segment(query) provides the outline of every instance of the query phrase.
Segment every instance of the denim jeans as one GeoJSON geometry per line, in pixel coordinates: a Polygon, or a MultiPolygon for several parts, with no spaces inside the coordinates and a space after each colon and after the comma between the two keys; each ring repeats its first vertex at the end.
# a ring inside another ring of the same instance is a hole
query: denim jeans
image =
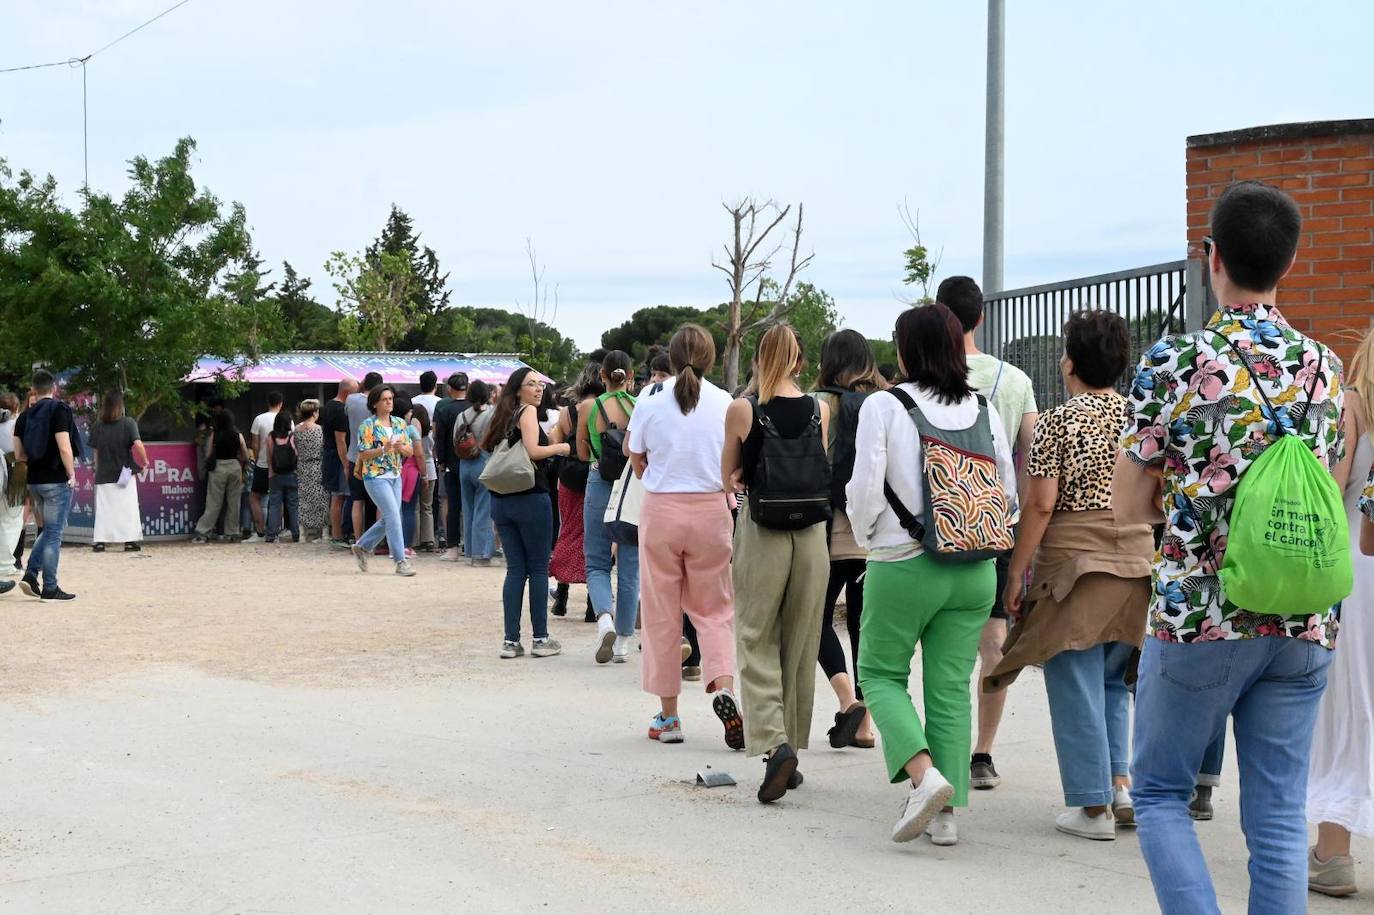
{"type": "Polygon", "coordinates": [[[418,510],[417,499],[419,492],[419,483],[410,501],[402,501],[401,506],[402,529],[404,542],[407,547],[414,547],[415,537],[418,521],[418,510]]]}
{"type": "MultiPolygon", "coordinates": [[[[460,492],[449,497],[453,503],[461,502],[461,527],[452,528],[449,543],[451,548],[458,548],[457,532],[461,529],[463,547],[468,558],[487,559],[492,557],[494,550],[494,541],[492,525],[492,500],[490,492],[478,481],[489,456],[483,453],[479,458],[461,461],[459,474],[460,492]]],[[[450,516],[456,515],[451,507],[450,516]]]]}
{"type": "Polygon", "coordinates": [[[1225,741],[1225,721],[1222,726],[1205,751],[1197,780],[1199,786],[1217,787],[1220,783],[1220,774],[1224,763],[1225,741]]]}
{"type": "MultiPolygon", "coordinates": [[[[444,488],[448,503],[445,521],[445,527],[447,544],[450,549],[457,549],[461,546],[466,546],[465,540],[460,544],[461,536],[468,534],[464,522],[467,500],[463,492],[461,481],[464,468],[473,463],[485,464],[486,457],[484,453],[482,458],[475,462],[461,460],[455,457],[442,474],[444,488]]],[[[469,552],[467,556],[472,557],[473,553],[469,552]]],[[[486,555],[490,557],[490,549],[486,555]]]]}
{"type": "Polygon", "coordinates": [[[1132,788],[1140,842],[1163,913],[1218,913],[1212,882],[1187,807],[1206,750],[1231,714],[1241,783],[1241,820],[1249,851],[1250,896],[1249,911],[1252,915],[1307,911],[1307,862],[1306,787],[1313,730],[1332,652],[1309,641],[1285,637],[1262,637],[1183,644],[1147,638],[1139,667],[1132,788]]]}
{"type": "MultiPolygon", "coordinates": [[[[594,468],[587,481],[584,504],[584,541],[588,593],[596,615],[612,612],[612,543],[607,533],[604,517],[613,484],[602,479],[594,468]]],[[[637,545],[621,544],[616,551],[614,562],[617,574],[614,608],[615,628],[618,635],[626,637],[634,635],[639,597],[639,554],[637,545]]]]}
{"type": "Polygon", "coordinates": [[[267,539],[274,542],[283,530],[283,514],[285,514],[285,528],[296,542],[300,540],[299,517],[299,488],[298,477],[295,473],[274,474],[269,481],[269,494],[267,516],[267,539]]]}
{"type": "Polygon", "coordinates": [[[1134,647],[1126,643],[1112,642],[1080,650],[1064,650],[1046,661],[1043,670],[1065,803],[1072,808],[1112,804],[1112,776],[1129,774],[1129,692],[1123,678],[1134,647]]]}
{"type": "Polygon", "coordinates": [[[492,517],[500,534],[505,551],[507,566],[503,595],[505,641],[520,641],[521,604],[527,581],[529,588],[529,606],[533,638],[537,640],[547,638],[548,571],[552,544],[552,520],[546,491],[492,498],[492,517]]]}
{"type": "Polygon", "coordinates": [[[385,535],[391,557],[396,564],[405,560],[405,551],[401,513],[401,480],[397,477],[385,478],[370,478],[363,480],[368,495],[377,507],[378,517],[372,526],[357,539],[356,545],[368,551],[374,550],[385,535]]]}
{"type": "Polygon", "coordinates": [[[66,483],[50,483],[46,484],[29,484],[28,489],[34,515],[42,518],[42,529],[31,547],[25,575],[37,577],[41,574],[43,592],[58,589],[58,569],[62,539],[73,499],[74,488],[66,483]]]}

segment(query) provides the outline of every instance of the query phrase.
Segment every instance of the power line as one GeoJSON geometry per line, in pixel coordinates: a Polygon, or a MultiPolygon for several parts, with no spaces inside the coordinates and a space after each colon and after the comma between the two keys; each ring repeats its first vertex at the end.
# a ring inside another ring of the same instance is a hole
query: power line
{"type": "Polygon", "coordinates": [[[0,69],[0,73],[8,73],[39,69],[70,65],[70,60],[14,67],[0,69]]]}
{"type": "Polygon", "coordinates": [[[72,66],[83,64],[91,58],[105,51],[151,24],[190,2],[190,0],[181,0],[175,4],[82,58],[70,58],[66,60],[5,68],[0,68],[0,74],[48,68],[62,66],[72,66]]]}

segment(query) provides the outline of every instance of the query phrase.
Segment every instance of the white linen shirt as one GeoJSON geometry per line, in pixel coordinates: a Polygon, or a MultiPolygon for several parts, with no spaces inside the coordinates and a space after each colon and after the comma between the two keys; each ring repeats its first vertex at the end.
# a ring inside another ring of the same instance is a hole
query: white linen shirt
{"type": "MultiPolygon", "coordinates": [[[[883,494],[885,479],[908,510],[919,519],[924,511],[924,481],[920,438],[915,424],[895,395],[879,391],[865,399],[859,415],[854,473],[846,488],[848,516],[858,545],[869,550],[869,561],[900,561],[923,553],[922,545],[911,539],[883,494]]],[[[941,403],[930,392],[906,382],[899,387],[912,397],[932,425],[949,430],[969,429],[978,418],[978,400],[973,395],[954,405],[941,403]]],[[[997,467],[1009,500],[1016,505],[1016,473],[1004,426],[994,407],[988,406],[997,467]]]]}
{"type": "Polygon", "coordinates": [[[699,402],[692,412],[683,415],[672,392],[676,379],[671,377],[664,384],[660,394],[639,399],[631,416],[628,431],[628,442],[631,452],[647,455],[647,466],[641,482],[648,493],[722,493],[721,460],[725,437],[725,416],[732,400],[729,394],[703,378],[699,402]]]}

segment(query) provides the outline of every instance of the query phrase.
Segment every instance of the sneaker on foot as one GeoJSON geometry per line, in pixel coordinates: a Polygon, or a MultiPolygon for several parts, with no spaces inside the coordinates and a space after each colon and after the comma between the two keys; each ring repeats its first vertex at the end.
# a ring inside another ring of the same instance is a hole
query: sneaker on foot
{"type": "Polygon", "coordinates": [[[450,548],[439,556],[439,561],[448,562],[455,562],[459,561],[463,558],[460,551],[455,548],[450,548]]]}
{"type": "Polygon", "coordinates": [[[684,741],[680,719],[677,715],[665,717],[660,713],[653,718],[648,730],[649,739],[658,741],[662,743],[680,743],[684,741]]]}
{"type": "Polygon", "coordinates": [[[1309,890],[1328,896],[1347,896],[1358,892],[1355,880],[1354,860],[1352,856],[1335,856],[1325,861],[1318,859],[1314,846],[1310,849],[1308,861],[1309,890]]]}
{"type": "Polygon", "coordinates": [[[404,577],[413,577],[417,573],[408,559],[395,564],[395,574],[404,577]]]}
{"type": "Polygon", "coordinates": [[[689,641],[686,637],[682,637],[680,646],[681,654],[680,662],[684,663],[691,657],[692,651],[691,645],[689,641]]]}
{"type": "Polygon", "coordinates": [[[479,557],[471,559],[471,565],[475,567],[491,567],[493,560],[489,557],[479,557]]]}
{"type": "Polygon", "coordinates": [[[970,787],[979,790],[991,790],[1000,784],[1001,778],[994,766],[991,754],[974,754],[970,767],[970,787]]]}
{"type": "Polygon", "coordinates": [[[597,646],[594,655],[595,660],[597,664],[606,664],[612,660],[614,647],[618,640],[610,614],[606,613],[598,616],[597,622],[598,632],[597,646]]]}
{"type": "Polygon", "coordinates": [[[538,658],[554,656],[561,653],[561,644],[552,638],[533,639],[531,650],[531,655],[538,658]]]}
{"type": "Polygon", "coordinates": [[[355,544],[350,547],[350,551],[355,558],[360,571],[367,572],[368,568],[369,555],[369,551],[355,544]]]}
{"type": "Polygon", "coordinates": [[[629,640],[628,638],[617,635],[612,650],[612,662],[619,664],[626,663],[629,650],[629,640]]]}
{"type": "Polygon", "coordinates": [[[1111,805],[1112,813],[1118,827],[1135,827],[1136,823],[1133,802],[1128,788],[1121,786],[1115,786],[1113,790],[1113,800],[1111,805]]]}
{"type": "Polygon", "coordinates": [[[1189,816],[1196,821],[1209,821],[1213,819],[1212,793],[1212,787],[1199,785],[1195,787],[1189,802],[1189,816]]]}
{"type": "Polygon", "coordinates": [[[197,534],[192,539],[193,544],[206,544],[210,541],[205,535],[197,534]]]}
{"type": "Polygon", "coordinates": [[[930,767],[924,776],[921,784],[910,789],[892,833],[892,840],[899,843],[912,841],[924,833],[929,824],[954,795],[954,788],[935,767],[930,767]]]}
{"type": "Polygon", "coordinates": [[[1075,836],[1098,841],[1113,841],[1116,837],[1114,820],[1108,812],[1095,817],[1088,816],[1083,808],[1075,808],[1056,817],[1056,827],[1058,831],[1075,836]]]}
{"type": "Polygon", "coordinates": [[[16,588],[17,586],[15,582],[11,580],[0,579],[0,594],[4,594],[16,588]]]}
{"type": "Polygon", "coordinates": [[[957,844],[957,829],[952,812],[940,811],[926,828],[926,833],[930,838],[933,845],[940,846],[953,846],[957,844]]]}
{"type": "Polygon", "coordinates": [[[728,747],[734,750],[743,750],[745,746],[742,717],[739,710],[738,704],[731,690],[727,689],[720,689],[713,700],[713,709],[725,728],[725,741],[728,747]]]}
{"type": "Polygon", "coordinates": [[[262,543],[264,538],[255,532],[243,539],[243,543],[262,543]]]}
{"type": "Polygon", "coordinates": [[[501,649],[500,656],[503,659],[512,659],[522,657],[525,653],[523,646],[519,641],[504,641],[501,649]]]}
{"type": "Polygon", "coordinates": [[[798,761],[795,751],[786,743],[782,743],[765,758],[765,775],[756,795],[760,803],[771,803],[784,796],[797,769],[798,761]]]}
{"type": "Polygon", "coordinates": [[[342,550],[347,549],[350,545],[346,539],[341,538],[335,539],[331,538],[328,543],[329,547],[332,549],[342,550]]]}
{"type": "Polygon", "coordinates": [[[25,573],[20,580],[19,586],[24,593],[29,596],[35,598],[41,598],[42,590],[40,586],[36,575],[25,573]]]}
{"type": "Polygon", "coordinates": [[[41,593],[41,599],[44,601],[69,601],[74,599],[76,595],[61,590],[59,586],[48,589],[44,589],[41,593]]]}
{"type": "Polygon", "coordinates": [[[699,666],[684,666],[682,669],[682,679],[685,681],[696,682],[702,680],[702,668],[699,666]]]}

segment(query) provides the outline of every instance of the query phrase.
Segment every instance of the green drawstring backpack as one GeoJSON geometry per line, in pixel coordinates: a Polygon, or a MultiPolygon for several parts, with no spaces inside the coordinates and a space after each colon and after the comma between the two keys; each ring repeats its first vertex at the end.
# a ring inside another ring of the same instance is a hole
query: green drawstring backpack
{"type": "MultiPolygon", "coordinates": [[[[1278,440],[1267,448],[1240,477],[1230,518],[1228,542],[1219,574],[1227,601],[1253,613],[1293,618],[1323,612],[1349,596],[1353,588],[1353,569],[1350,553],[1348,523],[1340,490],[1331,474],[1299,436],[1288,428],[1258,381],[1244,352],[1227,342],[1242,361],[1278,432],[1278,440]]],[[[1298,430],[1307,422],[1317,381],[1314,377],[1298,430]]],[[[1324,351],[1316,364],[1319,377],[1324,360],[1324,351]]]]}

